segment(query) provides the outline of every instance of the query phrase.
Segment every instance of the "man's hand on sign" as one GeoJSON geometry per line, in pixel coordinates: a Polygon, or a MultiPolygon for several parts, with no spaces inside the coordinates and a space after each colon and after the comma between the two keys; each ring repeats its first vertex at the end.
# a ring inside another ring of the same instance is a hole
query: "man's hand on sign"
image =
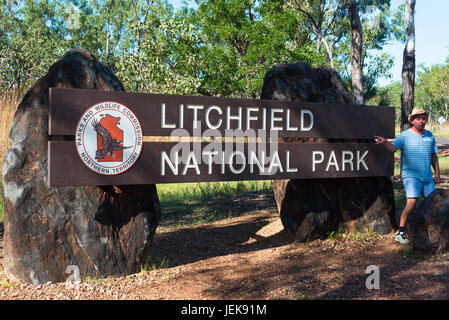
{"type": "Polygon", "coordinates": [[[387,151],[391,152],[395,152],[397,149],[395,146],[386,139],[384,137],[378,136],[374,136],[375,140],[376,138],[376,142],[378,145],[382,145],[387,151]]]}
{"type": "Polygon", "coordinates": [[[383,137],[379,136],[374,136],[375,140],[376,138],[376,143],[380,145],[384,145],[387,141],[388,140],[383,137]]]}

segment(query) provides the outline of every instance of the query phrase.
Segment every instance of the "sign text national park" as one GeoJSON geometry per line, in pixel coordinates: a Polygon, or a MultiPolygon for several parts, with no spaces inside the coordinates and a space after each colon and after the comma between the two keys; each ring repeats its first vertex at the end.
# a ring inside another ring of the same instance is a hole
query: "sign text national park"
{"type": "Polygon", "coordinates": [[[91,185],[125,185],[205,181],[260,180],[389,176],[393,175],[393,155],[371,142],[375,134],[390,138],[394,138],[394,109],[387,107],[321,104],[270,100],[258,100],[133,93],[124,92],[50,88],[51,101],[49,129],[49,186],[91,185]]]}

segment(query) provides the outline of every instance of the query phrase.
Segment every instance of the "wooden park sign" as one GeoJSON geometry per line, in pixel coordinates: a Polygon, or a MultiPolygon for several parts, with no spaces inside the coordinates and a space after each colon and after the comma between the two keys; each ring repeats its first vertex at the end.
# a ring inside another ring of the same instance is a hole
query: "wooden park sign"
{"type": "Polygon", "coordinates": [[[257,100],[134,93],[125,92],[50,88],[49,152],[48,182],[50,187],[86,185],[128,185],[208,181],[261,180],[389,176],[393,175],[393,155],[371,142],[339,142],[313,143],[281,142],[288,138],[323,138],[335,141],[342,139],[353,141],[373,139],[374,134],[390,138],[394,138],[394,108],[382,107],[326,104],[269,100],[257,100]],[[155,141],[149,137],[180,137],[177,142],[155,141]]]}

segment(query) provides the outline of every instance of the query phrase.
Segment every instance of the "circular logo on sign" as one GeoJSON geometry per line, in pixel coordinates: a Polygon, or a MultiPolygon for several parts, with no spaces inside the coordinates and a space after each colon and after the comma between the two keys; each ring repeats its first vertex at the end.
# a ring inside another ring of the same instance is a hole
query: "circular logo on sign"
{"type": "Polygon", "coordinates": [[[116,175],[124,172],[133,166],[140,155],[142,149],[143,137],[141,126],[136,116],[128,107],[116,102],[101,102],[90,107],[82,116],[79,121],[76,129],[75,138],[76,147],[79,155],[83,163],[90,169],[98,174],[107,175],[116,175]]]}

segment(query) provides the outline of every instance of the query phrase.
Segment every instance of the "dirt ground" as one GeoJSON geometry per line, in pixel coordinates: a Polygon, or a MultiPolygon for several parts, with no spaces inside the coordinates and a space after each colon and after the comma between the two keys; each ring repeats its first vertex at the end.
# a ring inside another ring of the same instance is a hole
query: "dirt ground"
{"type": "MultiPolygon", "coordinates": [[[[154,240],[151,255],[158,268],[122,277],[108,277],[100,279],[85,279],[79,283],[49,283],[38,286],[8,282],[3,272],[3,226],[0,224],[0,299],[86,299],[90,300],[105,299],[165,299],[212,299],[216,300],[241,299],[290,299],[295,300],[364,299],[449,299],[449,253],[426,255],[416,253],[394,241],[394,234],[372,236],[368,238],[347,237],[343,236],[300,243],[292,243],[284,232],[271,193],[234,197],[235,206],[245,205],[245,201],[254,201],[253,197],[259,197],[258,201],[267,201],[267,207],[257,212],[202,225],[177,228],[164,225],[162,220],[154,240]],[[366,271],[369,266],[377,266],[380,276],[379,289],[368,289],[366,283],[372,273],[366,271]]],[[[444,175],[441,187],[448,188],[449,177],[444,175]]],[[[400,183],[395,176],[394,183],[400,183]]]]}

